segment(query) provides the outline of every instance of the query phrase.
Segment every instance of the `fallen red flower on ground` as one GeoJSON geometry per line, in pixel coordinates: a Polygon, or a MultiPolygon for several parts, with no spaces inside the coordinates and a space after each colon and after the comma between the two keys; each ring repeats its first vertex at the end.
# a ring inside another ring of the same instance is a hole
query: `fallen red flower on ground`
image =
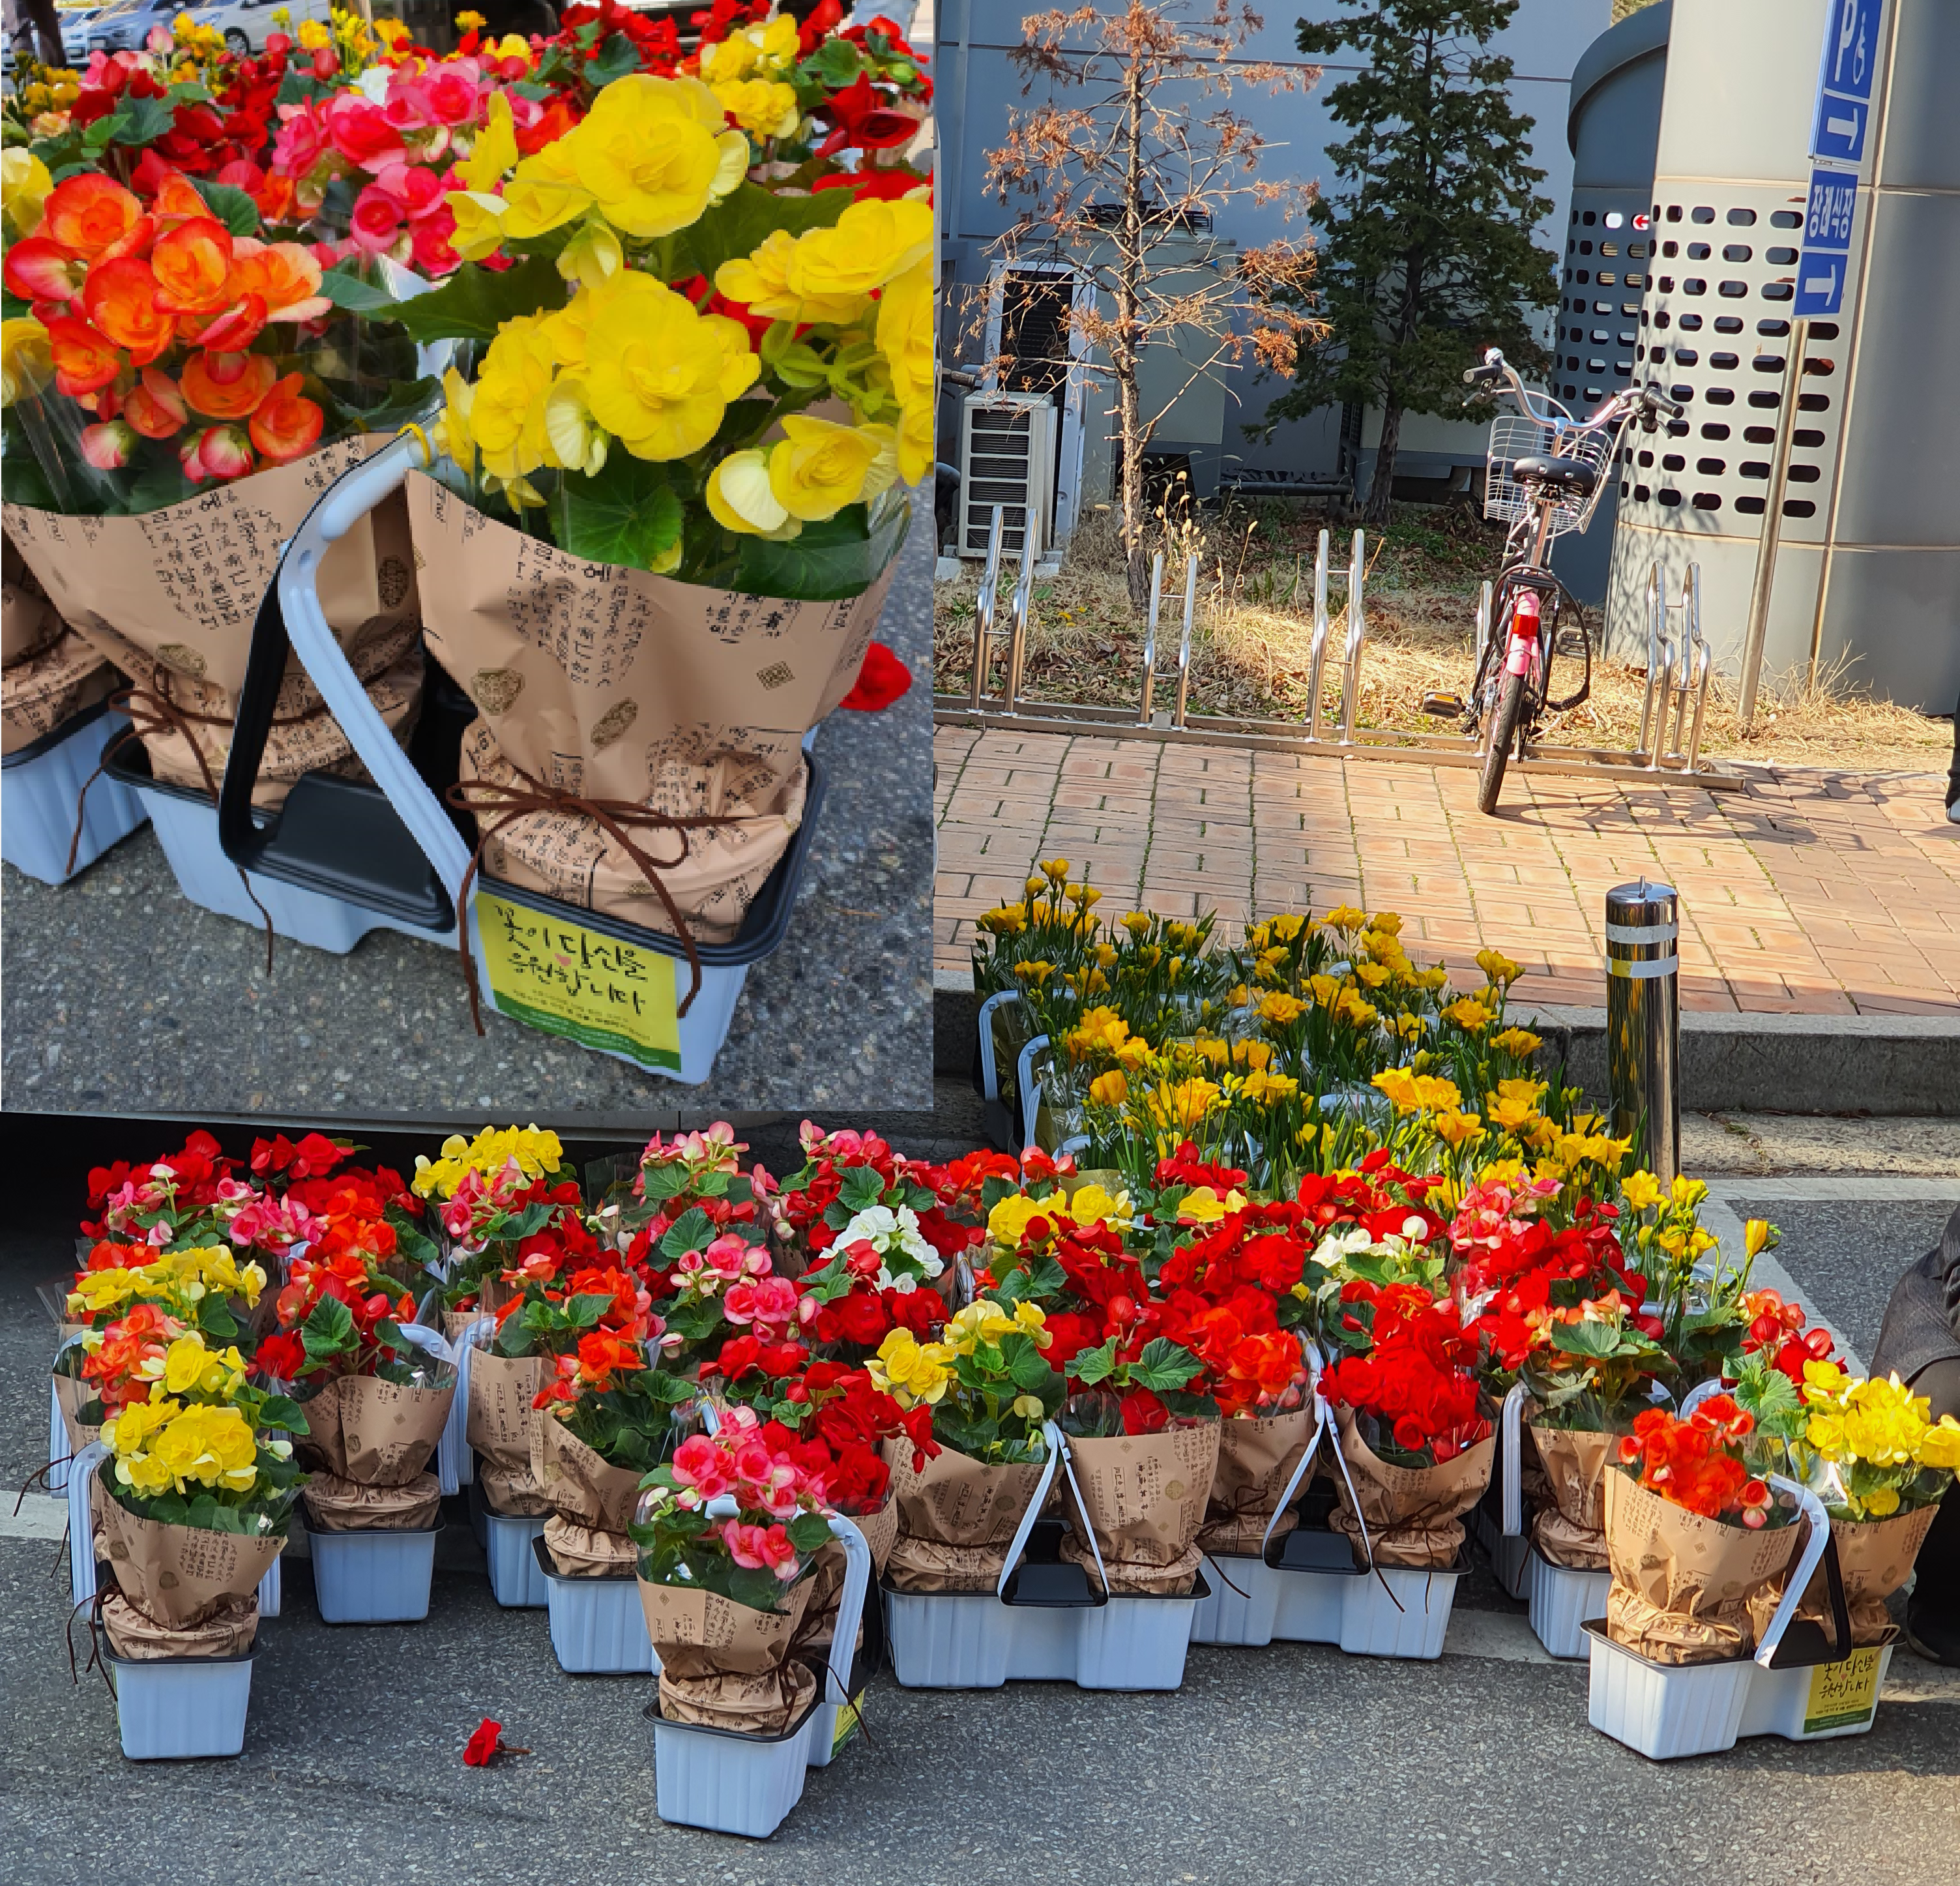
{"type": "Polygon", "coordinates": [[[839,703],[842,708],[866,712],[882,711],[907,692],[913,680],[910,670],[884,645],[875,640],[870,644],[857,682],[839,703]]]}

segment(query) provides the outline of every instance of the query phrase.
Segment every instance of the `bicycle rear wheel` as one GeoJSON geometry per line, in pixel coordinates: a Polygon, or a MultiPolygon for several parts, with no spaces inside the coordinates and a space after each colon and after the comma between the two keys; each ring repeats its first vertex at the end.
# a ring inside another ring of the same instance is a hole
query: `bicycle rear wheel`
{"type": "Polygon", "coordinates": [[[1494,814],[1511,748],[1513,744],[1529,682],[1527,674],[1507,673],[1503,677],[1492,716],[1489,741],[1481,768],[1478,798],[1478,810],[1486,814],[1494,814]]]}

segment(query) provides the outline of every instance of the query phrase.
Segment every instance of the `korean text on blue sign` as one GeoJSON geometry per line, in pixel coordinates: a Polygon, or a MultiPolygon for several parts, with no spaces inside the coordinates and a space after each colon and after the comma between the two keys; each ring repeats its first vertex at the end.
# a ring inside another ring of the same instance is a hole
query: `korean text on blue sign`
{"type": "Polygon", "coordinates": [[[1820,168],[1812,170],[1793,312],[1799,316],[1828,316],[1839,314],[1849,269],[1849,250],[1858,185],[1854,173],[1820,168]]]}

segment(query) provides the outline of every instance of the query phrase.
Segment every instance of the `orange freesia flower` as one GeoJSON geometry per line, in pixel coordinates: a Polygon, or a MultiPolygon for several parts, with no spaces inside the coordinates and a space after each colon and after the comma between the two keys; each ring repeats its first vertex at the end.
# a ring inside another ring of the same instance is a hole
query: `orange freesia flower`
{"type": "Polygon", "coordinates": [[[24,301],[65,302],[81,288],[87,278],[87,265],[59,244],[41,236],[16,241],[6,248],[3,279],[8,290],[24,301]]]}
{"type": "Polygon", "coordinates": [[[93,266],[80,300],[83,311],[103,336],[129,352],[132,364],[140,368],[160,355],[174,339],[174,323],[158,304],[156,279],[148,262],[126,255],[93,266]]]}
{"type": "Polygon", "coordinates": [[[228,231],[214,218],[206,216],[185,220],[154,243],[148,260],[158,280],[158,305],[171,314],[216,313],[228,306],[233,240],[228,231]]]}
{"type": "Polygon", "coordinates": [[[123,403],[123,416],[137,432],[150,438],[161,440],[173,437],[186,422],[188,412],[177,387],[167,374],[152,365],[144,368],[139,384],[129,392],[123,403]]]}
{"type": "Polygon", "coordinates": [[[330,311],[333,304],[320,292],[323,273],[319,263],[303,244],[290,242],[268,245],[254,239],[241,237],[234,241],[231,291],[235,295],[257,294],[263,298],[269,320],[304,321],[318,318],[330,311]]]}
{"type": "Polygon", "coordinates": [[[115,381],[122,364],[121,349],[84,320],[64,315],[47,324],[51,354],[56,369],[57,389],[65,395],[77,397],[93,393],[115,381]]]}
{"type": "Polygon", "coordinates": [[[183,395],[192,409],[212,418],[223,420],[243,419],[254,412],[275,383],[278,371],[272,359],[261,355],[203,352],[192,355],[182,369],[180,384],[183,395]]]}
{"type": "Polygon", "coordinates": [[[319,439],[323,427],[323,413],[316,403],[299,393],[303,376],[295,371],[275,382],[249,420],[250,441],[269,464],[285,464],[306,454],[319,439]]]}
{"type": "Polygon", "coordinates": [[[99,173],[75,176],[57,185],[46,199],[41,234],[91,262],[132,252],[132,246],[152,234],[154,226],[145,216],[140,200],[129,190],[99,173]]]}
{"type": "Polygon", "coordinates": [[[218,352],[245,352],[263,330],[268,317],[263,298],[255,293],[245,296],[211,318],[202,314],[180,317],[179,333],[193,343],[218,352]]]}

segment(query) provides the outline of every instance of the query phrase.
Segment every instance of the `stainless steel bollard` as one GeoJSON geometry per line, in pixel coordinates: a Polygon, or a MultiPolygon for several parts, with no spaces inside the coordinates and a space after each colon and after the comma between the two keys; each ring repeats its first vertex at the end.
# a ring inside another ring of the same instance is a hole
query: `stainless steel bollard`
{"type": "Polygon", "coordinates": [[[1679,1171],[1679,1031],[1678,897],[1672,887],[1643,880],[1608,890],[1606,897],[1607,1039],[1610,1132],[1616,1138],[1644,1133],[1644,1164],[1664,1186],[1670,1184],[1679,1171]]]}

